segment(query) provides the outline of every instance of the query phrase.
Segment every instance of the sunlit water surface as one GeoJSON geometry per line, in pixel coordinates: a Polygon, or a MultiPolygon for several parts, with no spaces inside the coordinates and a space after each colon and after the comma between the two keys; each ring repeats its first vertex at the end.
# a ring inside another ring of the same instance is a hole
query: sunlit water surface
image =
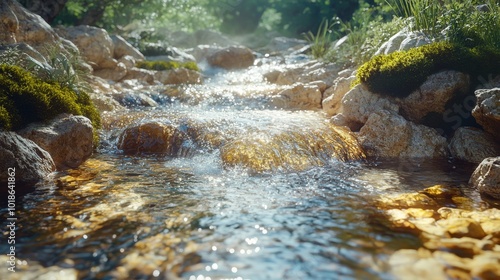
{"type": "MultiPolygon", "coordinates": [[[[46,267],[76,268],[81,279],[389,279],[387,261],[392,252],[404,248],[418,248],[420,240],[416,236],[392,232],[385,227],[382,216],[373,203],[381,194],[415,191],[437,184],[457,186],[467,192],[467,181],[472,171],[471,166],[445,162],[379,161],[371,159],[343,162],[333,158],[323,158],[317,165],[299,170],[279,169],[257,173],[240,166],[226,166],[221,162],[220,147],[226,141],[258,131],[269,135],[324,125],[325,117],[321,113],[275,110],[266,102],[269,92],[275,92],[278,88],[262,81],[262,68],[256,67],[245,73],[216,74],[204,85],[177,89],[180,93],[166,98],[161,108],[133,110],[124,114],[129,117],[108,115],[105,121],[104,142],[99,152],[80,168],[56,175],[56,179],[37,186],[36,191],[24,197],[18,215],[17,256],[29,263],[36,262],[46,267]],[[157,155],[126,156],[116,149],[116,139],[122,128],[137,120],[168,119],[180,125],[204,125],[217,136],[218,141],[194,144],[187,156],[176,157],[157,155]]],[[[481,199],[473,192],[468,195],[479,204],[481,199]]],[[[5,252],[7,244],[1,243],[0,251],[5,252]]]]}

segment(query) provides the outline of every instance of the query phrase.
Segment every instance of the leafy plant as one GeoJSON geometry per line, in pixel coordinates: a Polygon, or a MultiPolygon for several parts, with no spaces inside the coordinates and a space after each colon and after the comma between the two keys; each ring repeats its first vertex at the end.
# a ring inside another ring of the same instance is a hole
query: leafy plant
{"type": "MultiPolygon", "coordinates": [[[[398,17],[394,17],[390,22],[383,22],[381,17],[377,17],[370,20],[367,19],[359,22],[365,22],[355,26],[347,23],[339,22],[340,30],[342,30],[348,34],[347,41],[335,48],[330,49],[329,53],[324,57],[328,61],[336,62],[346,67],[357,66],[367,62],[380,47],[385,42],[391,37],[402,29],[406,25],[406,21],[398,17]]],[[[366,13],[371,13],[368,9],[366,13]]]]}
{"type": "Polygon", "coordinates": [[[328,20],[323,20],[320,25],[315,35],[311,30],[304,35],[306,39],[311,45],[311,53],[315,59],[322,58],[326,55],[330,47],[332,40],[332,33],[331,29],[333,26],[333,24],[329,24],[328,20]]]}
{"type": "Polygon", "coordinates": [[[412,27],[414,31],[422,31],[428,34],[433,37],[437,37],[440,31],[439,19],[443,11],[443,7],[440,1],[426,0],[391,0],[393,1],[388,1],[389,5],[393,8],[396,13],[402,16],[407,18],[412,17],[413,21],[412,27]]]}

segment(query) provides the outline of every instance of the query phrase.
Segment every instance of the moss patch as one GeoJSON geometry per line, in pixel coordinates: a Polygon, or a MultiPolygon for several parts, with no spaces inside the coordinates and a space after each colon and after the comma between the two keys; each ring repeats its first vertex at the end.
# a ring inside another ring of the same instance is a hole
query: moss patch
{"type": "Polygon", "coordinates": [[[496,74],[500,73],[500,51],[483,47],[468,48],[456,45],[446,42],[439,42],[408,50],[395,52],[388,55],[380,55],[375,57],[361,66],[358,70],[355,84],[362,83],[366,85],[370,91],[380,94],[397,97],[405,97],[415,90],[425,81],[428,76],[443,70],[454,70],[470,74],[473,77],[486,76],[490,74],[496,74]]]}
{"type": "Polygon", "coordinates": [[[174,69],[179,68],[185,68],[190,70],[199,71],[200,71],[196,63],[191,61],[182,63],[173,61],[140,61],[136,63],[136,67],[150,70],[154,70],[158,71],[174,69]]]}
{"type": "Polygon", "coordinates": [[[92,121],[93,126],[97,129],[101,127],[101,122],[100,115],[88,96],[85,92],[81,92],[77,93],[67,87],[63,87],[56,83],[51,83],[45,82],[33,76],[28,72],[17,66],[2,64],[0,67],[0,128],[7,130],[15,130],[20,129],[33,122],[49,120],[62,113],[68,113],[76,115],[84,115],[92,121]]]}

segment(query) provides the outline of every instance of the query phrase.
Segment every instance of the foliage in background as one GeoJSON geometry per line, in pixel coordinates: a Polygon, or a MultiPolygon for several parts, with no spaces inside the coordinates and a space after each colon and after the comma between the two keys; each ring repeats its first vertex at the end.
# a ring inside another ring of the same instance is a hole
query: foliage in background
{"type": "Polygon", "coordinates": [[[446,42],[438,42],[405,51],[400,51],[392,53],[388,55],[380,55],[376,56],[368,62],[362,65],[358,70],[356,83],[362,83],[366,85],[370,91],[384,95],[399,97],[406,97],[423,83],[429,75],[436,73],[443,70],[454,70],[470,74],[474,79],[481,75],[496,74],[500,74],[500,51],[483,46],[479,46],[474,48],[469,48],[459,45],[446,42]]]}
{"type": "Polygon", "coordinates": [[[140,61],[136,63],[136,67],[146,69],[159,71],[180,68],[185,68],[190,70],[199,71],[200,71],[196,63],[194,62],[186,62],[182,63],[173,61],[140,61]]]}
{"type": "Polygon", "coordinates": [[[164,27],[174,30],[192,31],[197,29],[218,28],[220,21],[214,14],[213,10],[210,6],[210,0],[199,0],[195,1],[185,0],[104,0],[97,1],[91,0],[69,0],[63,10],[56,18],[53,23],[55,25],[78,25],[82,24],[98,26],[112,32],[120,30],[135,22],[139,22],[142,26],[158,28],[164,27]]]}

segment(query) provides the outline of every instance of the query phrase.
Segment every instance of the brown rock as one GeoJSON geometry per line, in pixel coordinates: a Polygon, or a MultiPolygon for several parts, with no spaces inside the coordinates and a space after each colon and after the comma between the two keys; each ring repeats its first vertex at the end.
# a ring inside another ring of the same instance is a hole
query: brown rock
{"type": "Polygon", "coordinates": [[[48,174],[55,170],[55,166],[50,154],[41,148],[32,141],[24,138],[13,132],[0,131],[0,167],[3,172],[0,172],[0,180],[6,190],[7,186],[4,182],[7,182],[9,177],[9,168],[14,168],[15,174],[14,178],[17,183],[28,184],[34,184],[39,181],[44,179],[48,174]]]}
{"type": "Polygon", "coordinates": [[[377,202],[377,206],[383,209],[396,208],[421,208],[426,209],[433,208],[437,205],[433,199],[424,194],[416,193],[406,193],[408,194],[386,195],[381,197],[377,202]]]}
{"type": "Polygon", "coordinates": [[[155,79],[155,76],[156,72],[152,70],[149,70],[140,68],[132,67],[134,68],[129,68],[127,71],[127,75],[122,79],[125,80],[132,80],[134,79],[145,82],[149,84],[153,84],[155,79]]]}
{"type": "Polygon", "coordinates": [[[55,28],[56,32],[62,37],[68,39],[76,45],[80,51],[85,61],[91,65],[95,70],[105,68],[115,68],[109,62],[113,60],[114,48],[113,41],[106,31],[106,30],[95,27],[87,26],[72,26],[74,27],[55,28]]]}
{"type": "Polygon", "coordinates": [[[213,66],[223,68],[229,70],[246,68],[253,65],[255,59],[253,54],[251,50],[245,47],[236,46],[232,46],[215,52],[207,57],[208,63],[213,66]]]}
{"type": "Polygon", "coordinates": [[[90,120],[85,117],[62,114],[47,124],[39,123],[32,124],[19,132],[20,135],[33,141],[49,153],[52,157],[58,170],[62,170],[77,167],[92,155],[93,149],[93,128],[90,120]]]}
{"type": "Polygon", "coordinates": [[[450,142],[449,147],[451,155],[456,158],[475,163],[479,163],[484,159],[488,157],[494,157],[500,154],[500,146],[491,134],[485,132],[479,129],[470,127],[460,127],[455,132],[453,137],[450,142]]]}
{"type": "Polygon", "coordinates": [[[379,95],[371,93],[364,85],[359,84],[344,95],[341,101],[341,107],[338,113],[342,113],[349,122],[366,123],[369,117],[372,113],[380,112],[382,109],[390,112],[399,112],[399,106],[394,103],[390,98],[383,97],[379,95]]]}
{"type": "Polygon", "coordinates": [[[389,259],[390,270],[398,279],[413,280],[428,279],[439,280],[443,279],[444,280],[448,278],[444,271],[445,266],[437,260],[433,258],[430,251],[423,249],[416,250],[406,249],[395,252],[389,259]]]}
{"type": "Polygon", "coordinates": [[[113,56],[115,59],[119,59],[125,56],[130,56],[137,60],[144,60],[145,58],[143,54],[124,39],[121,36],[117,35],[111,35],[110,38],[111,38],[114,45],[114,49],[113,56]]]}
{"type": "Polygon", "coordinates": [[[479,223],[472,219],[468,218],[458,218],[456,219],[444,219],[437,221],[437,225],[441,227],[445,228],[451,237],[469,237],[473,238],[480,239],[486,236],[486,234],[479,223]]]}
{"type": "Polygon", "coordinates": [[[500,279],[500,252],[486,252],[480,255],[475,256],[471,263],[471,275],[474,279],[495,280],[500,279]]]}
{"type": "Polygon", "coordinates": [[[340,112],[341,105],[341,101],[345,94],[350,90],[352,82],[355,78],[355,75],[347,78],[338,78],[335,84],[324,92],[324,98],[322,102],[322,108],[325,113],[330,116],[334,115],[340,112]]]}
{"type": "Polygon", "coordinates": [[[477,98],[477,102],[476,105],[472,111],[472,114],[476,120],[483,128],[483,129],[491,134],[500,142],[500,88],[494,88],[492,89],[483,89],[475,91],[475,94],[477,98]]]}
{"type": "Polygon", "coordinates": [[[37,47],[48,42],[58,41],[58,37],[52,29],[49,24],[44,21],[40,16],[28,11],[16,1],[8,0],[2,0],[0,4],[0,27],[0,37],[2,42],[9,43],[24,42],[36,48],[37,50],[37,47]]]}
{"type": "Polygon", "coordinates": [[[443,71],[429,76],[425,82],[415,91],[405,98],[400,101],[402,115],[412,121],[419,123],[430,112],[444,113],[446,105],[450,99],[458,94],[463,94],[467,92],[470,86],[470,80],[469,75],[454,71],[443,71]]]}
{"type": "Polygon", "coordinates": [[[154,74],[154,79],[164,84],[200,84],[202,81],[202,77],[200,73],[196,71],[188,69],[182,68],[177,68],[177,69],[158,71],[154,74]]]}
{"type": "Polygon", "coordinates": [[[294,87],[286,89],[280,92],[272,98],[272,104],[278,108],[310,110],[317,109],[321,109],[321,97],[322,95],[320,89],[317,85],[306,85],[299,83],[294,86],[294,87]]]}
{"type": "Polygon", "coordinates": [[[417,125],[406,120],[394,112],[383,110],[371,114],[362,128],[359,133],[360,142],[367,151],[368,155],[375,156],[395,158],[440,158],[446,156],[446,138],[442,137],[434,130],[428,127],[421,125],[417,125]]]}
{"type": "Polygon", "coordinates": [[[94,75],[103,79],[108,80],[114,81],[116,82],[122,80],[127,74],[127,69],[124,63],[119,62],[121,63],[117,63],[115,67],[113,68],[105,68],[94,71],[94,75]]]}
{"type": "Polygon", "coordinates": [[[496,199],[500,199],[500,157],[491,157],[483,160],[476,169],[469,180],[469,184],[471,184],[475,187],[482,193],[486,194],[496,199]]]}
{"type": "Polygon", "coordinates": [[[452,197],[461,195],[461,191],[457,188],[449,187],[442,185],[436,185],[425,189],[421,191],[420,192],[432,198],[437,199],[451,199],[452,197]]]}
{"type": "Polygon", "coordinates": [[[186,136],[176,127],[171,124],[168,124],[155,121],[137,124],[127,127],[120,136],[118,142],[118,148],[122,150],[127,154],[139,154],[143,153],[148,154],[159,154],[176,155],[180,148],[186,136]]]}

